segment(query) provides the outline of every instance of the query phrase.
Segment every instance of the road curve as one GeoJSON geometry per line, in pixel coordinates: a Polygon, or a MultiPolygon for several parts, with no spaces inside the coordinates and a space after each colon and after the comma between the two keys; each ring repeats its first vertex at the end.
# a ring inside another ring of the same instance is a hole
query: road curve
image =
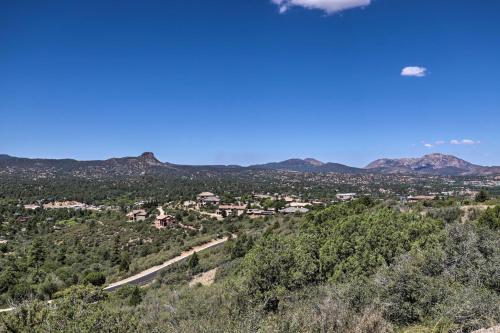
{"type": "MultiPolygon", "coordinates": [[[[195,247],[189,250],[184,252],[179,255],[167,261],[160,265],[154,266],[137,274],[125,279],[116,282],[107,286],[102,290],[109,291],[113,291],[125,285],[140,285],[152,281],[161,270],[187,258],[195,252],[201,251],[217,246],[225,242],[230,238],[226,236],[222,238],[213,240],[204,244],[195,247]]],[[[16,308],[12,307],[10,308],[0,309],[0,313],[13,311],[16,308]]],[[[231,236],[235,238],[236,234],[231,236]]],[[[48,301],[49,304],[52,301],[48,301]]]]}
{"type": "Polygon", "coordinates": [[[176,263],[185,259],[194,253],[208,249],[221,244],[227,241],[230,237],[223,237],[225,238],[215,239],[209,242],[193,248],[180,254],[180,255],[169,260],[160,265],[154,266],[130,277],[116,282],[107,286],[102,290],[108,291],[112,291],[122,286],[131,284],[136,285],[140,285],[149,282],[155,278],[159,271],[176,263]]]}

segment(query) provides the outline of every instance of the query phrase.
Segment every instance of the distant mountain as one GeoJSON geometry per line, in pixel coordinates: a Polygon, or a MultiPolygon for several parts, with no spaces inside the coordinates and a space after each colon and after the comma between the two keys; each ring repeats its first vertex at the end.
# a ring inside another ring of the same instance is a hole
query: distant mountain
{"type": "Polygon", "coordinates": [[[300,159],[291,159],[280,162],[276,162],[245,167],[234,165],[227,166],[221,165],[191,166],[161,162],[150,151],[135,157],[129,157],[113,158],[105,160],[81,161],[70,159],[39,159],[21,158],[0,154],[0,174],[25,175],[32,177],[77,176],[91,178],[98,178],[116,176],[161,175],[184,176],[221,174],[227,172],[231,173],[245,171],[279,170],[295,172],[320,173],[361,174],[418,174],[441,175],[487,175],[500,174],[500,167],[487,167],[476,165],[450,155],[432,154],[417,158],[389,159],[382,159],[374,161],[364,168],[358,168],[336,163],[325,163],[312,158],[300,159]]]}
{"type": "Polygon", "coordinates": [[[155,173],[175,170],[174,166],[168,163],[162,163],[155,157],[153,153],[148,152],[136,157],[131,157],[113,158],[105,160],[79,161],[72,159],[34,159],[14,157],[7,155],[0,155],[0,172],[13,174],[20,173],[38,175],[79,175],[84,176],[86,175],[95,177],[113,175],[134,175],[150,173],[155,173]]]}
{"type": "Polygon", "coordinates": [[[367,165],[365,169],[375,173],[393,174],[394,173],[413,173],[437,175],[488,175],[500,173],[500,167],[487,167],[476,165],[451,155],[434,153],[419,158],[383,159],[377,160],[367,165]]]}
{"type": "Polygon", "coordinates": [[[362,173],[366,173],[366,170],[358,168],[347,166],[342,164],[334,163],[326,163],[310,158],[304,159],[291,159],[280,162],[274,162],[265,164],[257,165],[250,166],[250,168],[276,170],[280,170],[300,172],[319,173],[329,172],[340,173],[358,174],[362,173]]]}

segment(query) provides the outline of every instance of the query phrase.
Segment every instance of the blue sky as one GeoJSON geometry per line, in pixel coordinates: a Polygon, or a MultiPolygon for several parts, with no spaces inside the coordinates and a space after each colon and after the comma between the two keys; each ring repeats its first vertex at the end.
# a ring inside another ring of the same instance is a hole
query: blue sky
{"type": "Polygon", "coordinates": [[[296,157],[308,157],[360,166],[380,157],[418,156],[433,152],[450,153],[479,164],[500,166],[500,1],[494,0],[261,0],[29,1],[19,0],[2,3],[0,11],[0,152],[18,156],[90,159],[135,155],[151,150],[163,161],[191,164],[250,164],[296,157]]]}

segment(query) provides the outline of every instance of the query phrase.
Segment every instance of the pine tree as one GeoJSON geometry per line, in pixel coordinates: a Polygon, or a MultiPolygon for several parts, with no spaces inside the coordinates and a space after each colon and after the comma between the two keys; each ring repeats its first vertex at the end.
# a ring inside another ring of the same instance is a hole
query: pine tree
{"type": "Polygon", "coordinates": [[[199,258],[196,252],[194,252],[193,255],[190,256],[188,260],[188,266],[190,270],[192,270],[196,268],[198,266],[199,262],[199,258]]]}

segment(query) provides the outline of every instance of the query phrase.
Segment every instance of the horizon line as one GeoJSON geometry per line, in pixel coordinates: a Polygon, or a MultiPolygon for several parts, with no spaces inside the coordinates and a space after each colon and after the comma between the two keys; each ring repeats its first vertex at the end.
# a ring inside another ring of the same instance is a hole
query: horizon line
{"type": "Polygon", "coordinates": [[[483,165],[471,162],[455,155],[437,152],[429,153],[420,156],[410,157],[406,156],[400,157],[381,157],[373,160],[364,166],[354,166],[350,164],[342,162],[327,161],[323,161],[313,157],[306,157],[302,158],[298,157],[292,157],[281,160],[277,160],[259,163],[247,164],[242,164],[232,163],[226,164],[222,163],[206,164],[197,164],[179,163],[170,161],[164,161],[159,159],[154,152],[148,151],[144,151],[138,155],[115,156],[107,157],[103,159],[80,159],[72,157],[61,157],[63,158],[55,157],[23,156],[14,155],[7,153],[0,153],[0,157],[2,155],[17,158],[35,159],[58,160],[72,160],[81,162],[100,161],[104,161],[112,159],[127,158],[137,158],[150,152],[159,162],[182,166],[228,166],[249,167],[272,163],[279,163],[291,160],[299,160],[314,159],[324,164],[333,163],[339,164],[360,169],[365,169],[370,163],[384,159],[392,160],[401,159],[409,159],[420,158],[431,155],[438,155],[451,156],[465,161],[471,164],[488,167],[496,167],[496,165],[483,165]]]}

